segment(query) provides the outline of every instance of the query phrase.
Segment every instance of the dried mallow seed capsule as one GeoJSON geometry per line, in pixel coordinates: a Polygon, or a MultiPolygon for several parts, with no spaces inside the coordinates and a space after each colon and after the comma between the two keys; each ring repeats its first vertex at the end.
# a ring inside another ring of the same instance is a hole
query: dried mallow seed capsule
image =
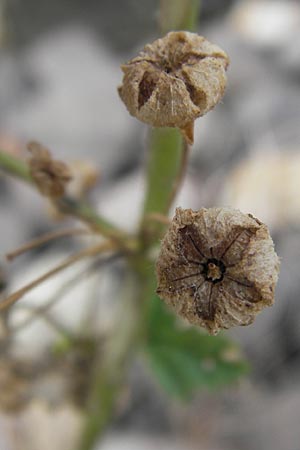
{"type": "Polygon", "coordinates": [[[146,45],[139,55],[121,67],[124,73],[123,83],[119,88],[119,94],[131,115],[146,123],[156,127],[179,127],[189,144],[193,144],[193,131],[194,121],[197,117],[202,116],[210,110],[220,101],[223,96],[226,84],[226,76],[225,72],[229,63],[229,59],[227,55],[222,49],[208,41],[204,37],[189,32],[180,31],[168,33],[165,37],[156,40],[151,44],[146,45]]]}
{"type": "Polygon", "coordinates": [[[42,195],[53,198],[58,198],[64,195],[67,183],[72,179],[72,175],[70,169],[64,162],[55,160],[52,157],[50,151],[37,142],[31,142],[27,144],[27,148],[31,155],[28,162],[30,173],[37,187],[42,195]]]}
{"type": "Polygon", "coordinates": [[[175,216],[163,240],[159,257],[157,263],[158,295],[181,316],[187,319],[190,323],[199,325],[207,329],[210,334],[217,334],[220,329],[226,329],[238,325],[250,325],[257,315],[264,307],[273,305],[274,299],[274,292],[279,270],[279,262],[267,226],[249,214],[244,214],[237,210],[228,208],[217,208],[194,210],[177,208],[175,216]]]}

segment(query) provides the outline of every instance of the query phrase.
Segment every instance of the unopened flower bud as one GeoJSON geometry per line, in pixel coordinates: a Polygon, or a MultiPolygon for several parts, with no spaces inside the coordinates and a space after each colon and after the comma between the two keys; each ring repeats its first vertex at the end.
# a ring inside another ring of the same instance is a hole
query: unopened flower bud
{"type": "Polygon", "coordinates": [[[196,118],[205,114],[217,104],[223,96],[226,84],[226,77],[225,72],[229,63],[229,58],[222,49],[208,41],[204,37],[189,32],[180,31],[169,33],[164,37],[145,46],[138,56],[121,67],[124,73],[123,84],[119,88],[119,94],[130,113],[141,121],[156,127],[179,127],[189,144],[193,143],[193,125],[196,118]]]}
{"type": "Polygon", "coordinates": [[[274,249],[274,244],[265,225],[249,214],[244,214],[237,210],[226,208],[214,208],[195,211],[177,208],[176,214],[162,243],[161,251],[157,263],[158,295],[180,315],[192,323],[206,328],[210,334],[217,334],[220,329],[227,329],[233,326],[251,324],[262,309],[273,304],[275,286],[277,282],[279,267],[279,261],[274,249]]]}

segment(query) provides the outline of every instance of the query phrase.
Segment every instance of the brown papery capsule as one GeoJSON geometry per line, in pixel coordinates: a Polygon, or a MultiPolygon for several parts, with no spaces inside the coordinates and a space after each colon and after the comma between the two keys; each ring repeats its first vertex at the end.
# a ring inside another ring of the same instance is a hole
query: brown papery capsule
{"type": "Polygon", "coordinates": [[[199,325],[207,329],[210,334],[217,334],[220,329],[226,329],[238,325],[250,325],[257,315],[264,307],[273,305],[274,299],[274,292],[278,277],[279,263],[267,226],[249,214],[244,214],[235,209],[223,208],[200,209],[199,211],[177,208],[175,216],[163,240],[159,257],[157,263],[158,295],[181,316],[187,319],[190,323],[199,325]]]}
{"type": "Polygon", "coordinates": [[[124,72],[123,83],[119,88],[119,94],[131,115],[146,123],[156,127],[178,127],[182,132],[188,143],[193,144],[193,126],[196,118],[205,114],[219,102],[223,96],[226,84],[226,77],[225,72],[229,63],[229,59],[227,55],[222,49],[208,41],[204,37],[189,32],[180,31],[168,33],[165,37],[156,40],[151,44],[146,45],[136,58],[121,67],[124,72]]]}
{"type": "Polygon", "coordinates": [[[65,163],[61,161],[54,160],[51,155],[50,151],[37,142],[31,142],[27,144],[28,151],[32,154],[28,161],[30,173],[35,183],[42,195],[54,198],[58,198],[64,195],[66,185],[72,178],[71,171],[65,163]]]}

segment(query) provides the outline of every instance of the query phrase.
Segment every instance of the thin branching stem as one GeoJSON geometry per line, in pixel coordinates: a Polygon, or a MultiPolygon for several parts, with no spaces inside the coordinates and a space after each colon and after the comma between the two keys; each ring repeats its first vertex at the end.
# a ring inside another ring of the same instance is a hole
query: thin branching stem
{"type": "MultiPolygon", "coordinates": [[[[109,256],[101,256],[101,260],[96,260],[89,264],[87,268],[81,272],[77,273],[66,282],[58,288],[54,294],[42,305],[34,308],[33,313],[30,317],[28,317],[21,322],[12,329],[10,331],[10,335],[21,330],[30,325],[35,320],[43,317],[43,314],[48,312],[48,310],[55,306],[64,296],[72,290],[76,288],[78,284],[88,277],[93,275],[97,271],[98,271],[102,264],[105,264],[121,256],[118,252],[114,254],[109,256]]],[[[28,307],[27,305],[22,303],[15,304],[15,309],[28,307]]]]}
{"type": "Polygon", "coordinates": [[[80,228],[66,228],[68,229],[63,229],[52,231],[36,238],[24,244],[18,248],[6,254],[7,261],[11,261],[28,251],[32,250],[40,246],[53,240],[65,237],[73,236],[78,235],[91,234],[91,230],[87,229],[80,228]]]}
{"type": "MultiPolygon", "coordinates": [[[[73,216],[90,226],[90,228],[97,232],[105,237],[115,240],[124,250],[133,251],[137,248],[137,243],[135,239],[123,230],[114,225],[105,218],[101,216],[88,204],[82,200],[79,200],[65,196],[54,201],[54,204],[61,213],[73,216]]],[[[0,151],[0,167],[4,172],[30,184],[34,186],[27,164],[18,158],[12,156],[5,152],[0,151]]]]}
{"type": "Polygon", "coordinates": [[[11,336],[20,331],[35,319],[41,319],[45,321],[49,325],[59,334],[66,337],[69,340],[74,340],[73,333],[55,317],[48,311],[36,308],[32,305],[28,304],[22,304],[22,308],[29,311],[31,315],[25,320],[21,323],[17,325],[13,328],[8,331],[11,336]]]}
{"type": "Polygon", "coordinates": [[[96,245],[80,251],[72,255],[52,269],[41,276],[37,278],[12,294],[10,295],[0,303],[0,312],[10,307],[20,299],[28,292],[56,274],[79,261],[87,257],[92,257],[98,254],[105,252],[114,250],[115,247],[111,240],[106,242],[96,245]]]}

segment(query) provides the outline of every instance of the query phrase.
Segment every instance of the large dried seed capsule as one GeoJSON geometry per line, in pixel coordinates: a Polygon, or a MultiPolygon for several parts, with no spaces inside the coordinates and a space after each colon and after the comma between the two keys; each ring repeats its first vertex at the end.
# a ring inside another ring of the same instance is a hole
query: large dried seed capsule
{"type": "Polygon", "coordinates": [[[206,328],[210,334],[217,334],[220,329],[226,329],[238,325],[250,325],[257,315],[264,307],[273,305],[275,286],[277,282],[279,267],[279,261],[274,249],[274,244],[265,225],[249,214],[244,214],[237,210],[226,208],[214,208],[195,211],[177,208],[175,217],[162,243],[161,251],[157,263],[158,295],[180,315],[187,319],[190,323],[199,325],[206,328]]]}
{"type": "Polygon", "coordinates": [[[123,84],[119,88],[119,93],[129,112],[143,122],[158,127],[179,127],[190,144],[193,142],[193,125],[196,118],[205,114],[217,104],[223,96],[226,84],[226,77],[225,72],[229,63],[228,57],[224,51],[201,36],[188,32],[179,31],[169,33],[164,37],[145,46],[138,56],[121,67],[124,73],[123,84]]]}

